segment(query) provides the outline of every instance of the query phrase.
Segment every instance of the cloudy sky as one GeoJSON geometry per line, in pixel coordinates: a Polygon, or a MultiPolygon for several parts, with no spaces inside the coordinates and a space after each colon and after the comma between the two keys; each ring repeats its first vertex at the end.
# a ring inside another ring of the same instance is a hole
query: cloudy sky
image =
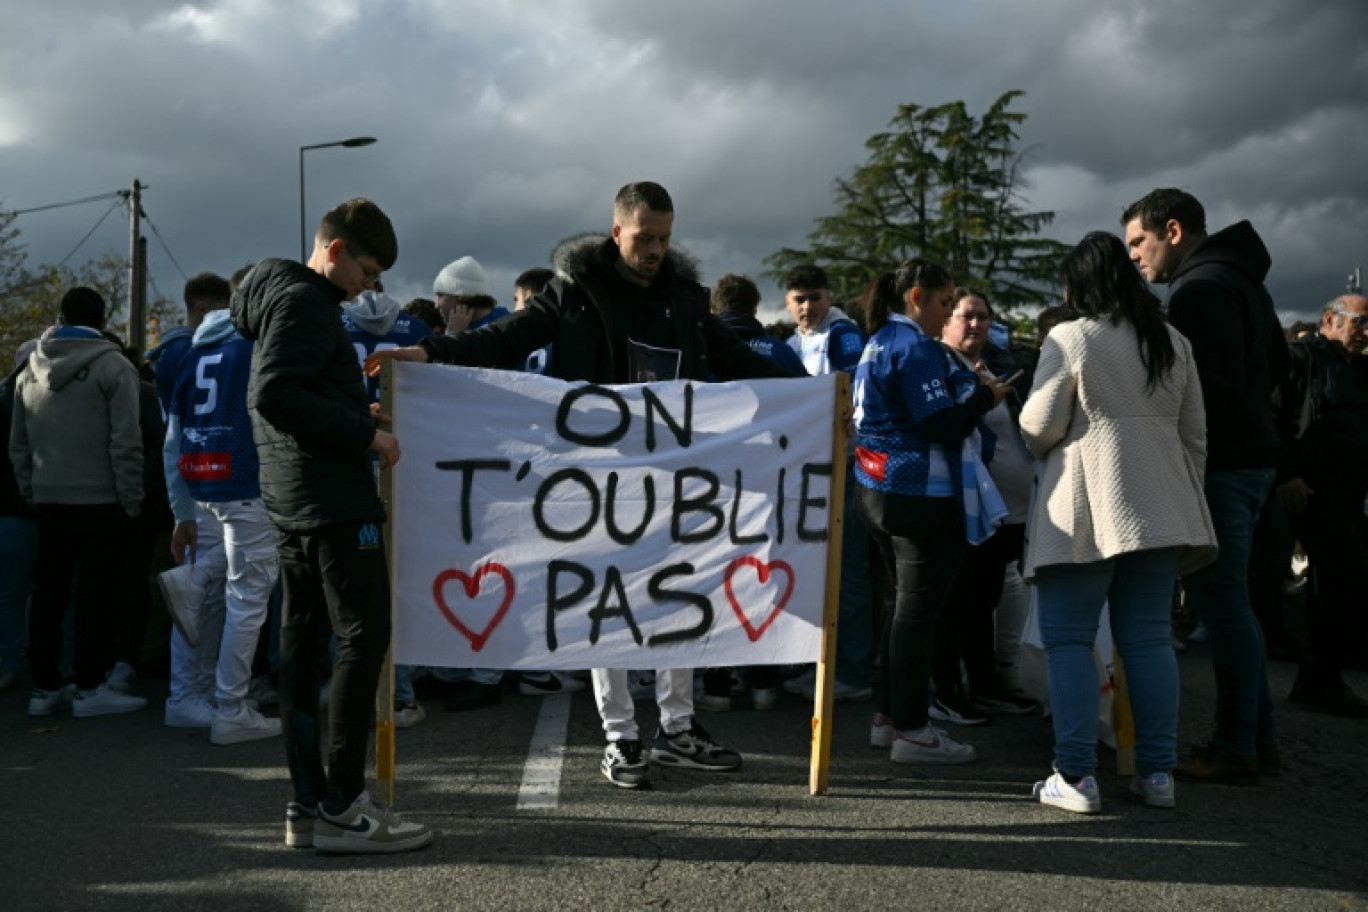
{"type": "MultiPolygon", "coordinates": [[[[58,0],[0,0],[0,206],[19,210],[147,184],[143,206],[181,269],[227,273],[251,259],[299,253],[299,147],[366,134],[380,141],[364,149],[322,149],[306,154],[309,231],[327,206],[352,196],[370,196],[389,212],[398,230],[401,256],[386,285],[400,299],[428,293],[437,270],[462,254],[479,258],[504,303],[519,270],[544,263],[557,239],[610,226],[612,195],[627,180],[656,179],[676,198],[676,239],[702,259],[706,281],[732,270],[758,276],[765,256],[784,245],[800,245],[815,218],[831,211],[831,182],[864,161],[864,139],[884,127],[900,103],[964,102],[977,114],[1006,89],[1021,89],[1030,205],[1058,213],[1049,235],[1070,243],[1092,228],[1116,229],[1120,208],[1155,186],[1183,186],[1204,201],[1212,228],[1248,217],[1273,253],[1271,285],[1285,317],[1314,309],[1341,290],[1352,268],[1368,262],[1368,4],[1363,0],[844,0],[697,0],[648,4],[615,0],[58,0]]],[[[106,202],[20,216],[30,264],[60,262],[104,213],[106,202]]],[[[70,261],[127,249],[127,219],[115,211],[70,261]]],[[[184,277],[153,236],[148,257],[156,289],[177,301],[184,277]]]]}

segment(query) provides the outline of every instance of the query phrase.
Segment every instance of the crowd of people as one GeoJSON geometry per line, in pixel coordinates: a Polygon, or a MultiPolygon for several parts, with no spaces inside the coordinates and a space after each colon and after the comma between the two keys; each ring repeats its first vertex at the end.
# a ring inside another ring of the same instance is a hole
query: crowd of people
{"type": "MultiPolygon", "coordinates": [[[[517,280],[512,312],[500,307],[477,260],[464,255],[436,273],[432,297],[401,305],[380,287],[399,250],[389,218],[370,200],[349,200],[323,216],[308,263],[274,259],[186,282],[187,320],[144,356],[105,332],[106,303],[88,287],[66,292],[59,324],[20,348],[0,390],[0,567],[0,691],[30,679],[29,715],[103,716],[145,709],[136,681],[150,644],[164,644],[169,678],[165,725],[206,730],[216,746],[281,737],[293,786],[286,810],[286,845],[330,852],[400,852],[428,845],[433,831],[386,808],[366,789],[365,768],[392,619],[377,471],[402,459],[374,380],[385,360],[464,364],[602,384],[850,374],[853,399],[833,699],[872,703],[870,742],[900,764],[970,764],[976,748],[946,731],[1040,710],[1013,675],[1016,647],[1032,615],[1046,654],[1055,743],[1052,772],[1033,787],[1040,803],[1081,814],[1099,812],[1097,634],[1105,616],[1130,685],[1138,767],[1129,792],[1152,808],[1176,806],[1176,781],[1253,785],[1282,769],[1265,640],[1292,645],[1300,670],[1289,700],[1348,717],[1368,716],[1342,671],[1362,656],[1362,573],[1368,562],[1368,298],[1348,293],[1329,301],[1315,330],[1289,344],[1264,285],[1271,257],[1248,221],[1208,234],[1202,204],[1183,190],[1157,190],[1123,210],[1120,234],[1090,232],[1060,262],[1063,305],[1042,311],[1038,352],[997,339],[989,294],[960,284],[944,265],[916,258],[879,274],[860,298],[838,306],[820,265],[798,266],[782,282],[792,333],[761,327],[755,283],[731,274],[704,288],[694,259],[671,243],[674,203],[661,185],[641,182],[618,191],[610,234],[575,235],[517,280]],[[1180,757],[1173,606],[1189,604],[1209,640],[1218,704],[1208,740],[1180,757]],[[1282,615],[1284,578],[1299,545],[1312,568],[1304,636],[1291,635],[1282,615]],[[1166,308],[1149,286],[1169,285],[1166,308]]],[[[696,712],[774,708],[780,689],[813,698],[814,669],[591,669],[587,675],[398,667],[393,718],[400,728],[424,722],[423,694],[439,694],[452,712],[498,704],[506,684],[529,696],[592,690],[604,733],[601,775],[618,788],[649,787],[652,765],[732,772],[743,756],[711,737],[696,712]],[[638,698],[655,697],[659,723],[646,738],[636,720],[638,698]]]]}

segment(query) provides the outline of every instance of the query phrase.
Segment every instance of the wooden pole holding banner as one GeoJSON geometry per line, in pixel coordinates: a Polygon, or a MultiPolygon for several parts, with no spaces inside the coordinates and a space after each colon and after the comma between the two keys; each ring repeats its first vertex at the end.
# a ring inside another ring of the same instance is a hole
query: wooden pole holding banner
{"type": "MultiPolygon", "coordinates": [[[[376,696],[376,792],[379,800],[392,806],[395,799],[395,755],[393,634],[386,652],[376,696]]],[[[396,623],[396,594],[393,553],[396,522],[394,496],[393,467],[381,467],[379,480],[380,496],[387,512],[387,522],[383,537],[390,598],[391,631],[396,623]]],[[[381,412],[391,418],[390,431],[394,428],[393,420],[395,416],[394,376],[395,362],[387,359],[383,364],[380,376],[381,412]]]]}
{"type": "Polygon", "coordinates": [[[1113,723],[1116,741],[1117,774],[1129,776],[1136,774],[1135,739],[1134,718],[1131,710],[1128,685],[1120,652],[1115,652],[1113,656],[1113,723]]]}
{"type": "Polygon", "coordinates": [[[833,407],[832,468],[824,611],[821,655],[817,667],[810,768],[810,795],[819,795],[827,791],[831,750],[833,701],[843,535],[849,411],[851,402],[849,376],[843,372],[837,372],[833,407]]]}

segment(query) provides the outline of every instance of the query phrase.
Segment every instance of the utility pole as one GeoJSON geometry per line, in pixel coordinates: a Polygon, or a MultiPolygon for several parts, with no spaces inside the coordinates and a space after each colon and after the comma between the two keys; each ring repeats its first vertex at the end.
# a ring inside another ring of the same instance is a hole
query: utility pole
{"type": "Polygon", "coordinates": [[[146,258],[146,242],[140,233],[141,201],[142,184],[135,177],[130,197],[130,255],[128,305],[128,324],[129,344],[135,351],[141,352],[145,349],[146,333],[146,258]]]}

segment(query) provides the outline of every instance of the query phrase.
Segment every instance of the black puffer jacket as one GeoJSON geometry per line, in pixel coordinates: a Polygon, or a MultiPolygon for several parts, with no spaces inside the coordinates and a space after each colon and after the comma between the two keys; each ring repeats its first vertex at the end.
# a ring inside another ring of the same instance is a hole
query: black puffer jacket
{"type": "Polygon", "coordinates": [[[375,429],[355,350],[340,318],[344,292],[324,277],[297,262],[267,259],[256,266],[233,296],[231,307],[233,322],[243,336],[255,341],[247,400],[259,457],[262,497],[274,524],[283,531],[301,533],[342,522],[384,521],[385,513],[376,489],[369,450],[375,429]]]}
{"type": "MultiPolygon", "coordinates": [[[[484,327],[452,337],[434,337],[420,343],[434,361],[480,367],[496,368],[523,361],[530,353],[554,344],[550,375],[566,380],[611,384],[629,382],[628,365],[617,363],[614,353],[624,329],[615,325],[609,303],[618,249],[609,236],[588,233],[563,241],[551,256],[557,275],[524,309],[484,327]]],[[[697,265],[686,253],[672,247],[652,287],[654,291],[668,299],[673,335],[681,351],[680,378],[697,380],[794,376],[755,352],[709,312],[709,292],[697,282],[697,265]]]]}
{"type": "Polygon", "coordinates": [[[1270,254],[1248,221],[1242,221],[1205,238],[1177,268],[1170,282],[1169,321],[1191,342],[1203,392],[1208,428],[1208,471],[1274,467],[1278,464],[1279,440],[1272,414],[1271,395],[1288,370],[1288,348],[1270,297],[1263,284],[1271,264],[1270,254]]]}

